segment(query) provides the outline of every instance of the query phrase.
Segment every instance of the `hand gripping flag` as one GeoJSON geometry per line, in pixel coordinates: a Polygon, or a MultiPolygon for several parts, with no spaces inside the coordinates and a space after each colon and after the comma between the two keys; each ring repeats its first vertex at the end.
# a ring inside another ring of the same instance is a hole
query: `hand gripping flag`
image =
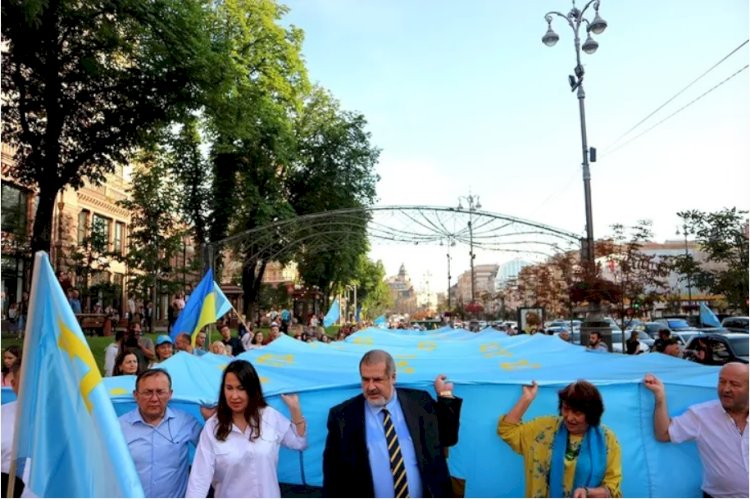
{"type": "Polygon", "coordinates": [[[217,320],[231,310],[231,304],[213,279],[213,273],[210,268],[192,293],[185,306],[177,318],[170,332],[173,341],[181,333],[191,334],[192,344],[195,345],[195,339],[201,328],[217,320]]]}
{"type": "Polygon", "coordinates": [[[64,293],[55,276],[46,253],[38,252],[35,257],[18,401],[17,417],[15,425],[14,448],[19,463],[29,466],[27,488],[39,497],[143,497],[143,491],[111,401],[105,389],[102,378],[86,340],[64,293]]]}

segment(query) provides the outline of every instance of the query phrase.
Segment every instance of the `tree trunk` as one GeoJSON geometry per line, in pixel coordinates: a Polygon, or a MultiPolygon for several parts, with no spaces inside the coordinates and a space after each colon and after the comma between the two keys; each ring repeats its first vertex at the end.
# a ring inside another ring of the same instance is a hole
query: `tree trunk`
{"type": "Polygon", "coordinates": [[[254,258],[243,262],[242,283],[244,307],[244,312],[248,321],[255,321],[259,306],[260,286],[261,288],[263,274],[266,267],[266,262],[261,262],[259,271],[255,272],[258,265],[258,260],[254,258]]]}
{"type": "Polygon", "coordinates": [[[32,258],[32,266],[34,260],[33,256],[38,251],[44,251],[49,254],[51,247],[51,234],[55,201],[58,191],[58,189],[44,183],[39,186],[38,201],[37,210],[34,216],[34,220],[31,244],[32,258]]]}

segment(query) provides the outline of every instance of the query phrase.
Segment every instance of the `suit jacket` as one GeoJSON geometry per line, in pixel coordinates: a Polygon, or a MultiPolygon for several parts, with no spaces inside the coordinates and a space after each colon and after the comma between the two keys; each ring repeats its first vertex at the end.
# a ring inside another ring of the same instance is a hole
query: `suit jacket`
{"type": "MultiPolygon", "coordinates": [[[[459,419],[462,399],[439,397],[437,403],[426,391],[398,387],[396,392],[412,439],[423,486],[425,497],[448,497],[452,495],[450,477],[443,448],[455,445],[458,440],[459,419]]],[[[330,409],[327,426],[328,432],[323,459],[323,492],[325,497],[374,497],[374,488],[366,441],[365,426],[365,398],[361,394],[330,409]]]]}

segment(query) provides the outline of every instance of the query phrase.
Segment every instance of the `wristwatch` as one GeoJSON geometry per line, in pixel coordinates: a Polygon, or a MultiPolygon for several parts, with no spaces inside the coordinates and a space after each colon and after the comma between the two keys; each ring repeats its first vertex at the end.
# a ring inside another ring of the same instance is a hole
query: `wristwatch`
{"type": "Polygon", "coordinates": [[[444,390],[439,393],[440,398],[441,397],[449,398],[453,398],[453,394],[452,391],[448,390],[444,390]]]}

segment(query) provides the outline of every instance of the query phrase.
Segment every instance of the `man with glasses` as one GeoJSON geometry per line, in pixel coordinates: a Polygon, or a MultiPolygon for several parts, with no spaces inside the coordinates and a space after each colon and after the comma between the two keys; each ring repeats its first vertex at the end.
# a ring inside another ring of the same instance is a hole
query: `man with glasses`
{"type": "Polygon", "coordinates": [[[131,411],[120,416],[119,421],[129,449],[134,461],[146,497],[184,497],[187,488],[190,444],[197,445],[202,427],[195,417],[185,412],[167,407],[172,395],[171,378],[165,370],[156,368],[146,370],[137,377],[133,395],[138,407],[131,411]]]}

